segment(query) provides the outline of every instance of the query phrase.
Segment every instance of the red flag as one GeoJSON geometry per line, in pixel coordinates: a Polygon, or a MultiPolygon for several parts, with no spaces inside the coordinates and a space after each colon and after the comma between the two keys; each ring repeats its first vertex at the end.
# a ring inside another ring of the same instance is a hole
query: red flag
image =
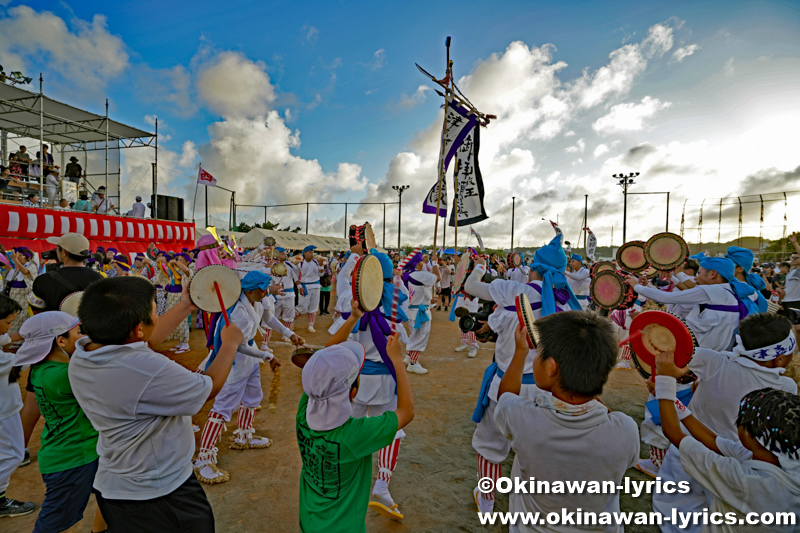
{"type": "Polygon", "coordinates": [[[197,183],[205,186],[209,186],[216,187],[217,185],[217,180],[211,174],[204,170],[203,170],[201,166],[199,168],[197,183]]]}

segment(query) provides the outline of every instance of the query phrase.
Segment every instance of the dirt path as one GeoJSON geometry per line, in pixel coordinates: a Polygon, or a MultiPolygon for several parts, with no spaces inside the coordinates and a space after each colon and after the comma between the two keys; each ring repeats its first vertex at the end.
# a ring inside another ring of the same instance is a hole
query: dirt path
{"type": "MultiPolygon", "coordinates": [[[[367,514],[367,530],[375,532],[396,532],[505,531],[499,527],[484,527],[479,524],[471,493],[476,483],[477,457],[470,444],[475,425],[470,421],[482,374],[492,357],[492,345],[484,345],[477,358],[467,359],[466,354],[452,352],[459,342],[457,326],[447,320],[447,313],[434,311],[433,335],[420,361],[430,372],[426,375],[410,375],[417,416],[407,430],[408,435],[400,447],[398,466],[391,484],[392,495],[406,518],[400,523],[387,520],[372,512],[367,514]]],[[[264,408],[256,413],[256,429],[276,442],[266,450],[236,451],[227,449],[227,440],[236,424],[235,417],[220,443],[219,466],[232,474],[230,483],[204,487],[215,512],[217,530],[221,532],[259,532],[267,530],[289,532],[298,531],[298,487],[301,463],[295,436],[295,418],[297,402],[302,392],[300,370],[289,362],[291,348],[286,344],[273,341],[272,345],[283,362],[281,397],[275,414],[266,408],[272,374],[267,366],[262,366],[262,383],[265,393],[264,408]]],[[[646,388],[634,370],[614,370],[602,398],[611,409],[623,411],[640,423],[643,417],[646,388]]],[[[41,422],[33,435],[30,448],[33,462],[13,475],[8,493],[12,498],[41,502],[45,493],[36,462],[41,422]]],[[[329,337],[326,330],[332,321],[330,316],[318,317],[316,334],[307,335],[305,318],[299,319],[294,329],[312,345],[322,346],[329,337]]],[[[202,331],[193,331],[191,341],[193,351],[178,357],[180,363],[193,370],[205,355],[202,331]]],[[[29,516],[2,520],[0,524],[3,533],[31,532],[37,513],[35,513],[29,516]]],[[[622,511],[651,511],[650,496],[634,499],[623,494],[621,505],[622,511]]],[[[68,531],[89,532],[95,506],[92,498],[83,521],[68,531]]],[[[211,405],[210,401],[193,421],[202,427],[211,405]]],[[[656,527],[628,526],[626,532],[658,532],[656,527]]],[[[508,497],[500,494],[495,510],[508,510],[508,497]]],[[[626,474],[636,480],[649,479],[632,468],[626,474]]],[[[503,466],[504,475],[510,474],[513,453],[503,466]]],[[[642,444],[642,457],[647,456],[647,448],[642,444]]],[[[377,457],[372,463],[377,471],[377,457]]]]}

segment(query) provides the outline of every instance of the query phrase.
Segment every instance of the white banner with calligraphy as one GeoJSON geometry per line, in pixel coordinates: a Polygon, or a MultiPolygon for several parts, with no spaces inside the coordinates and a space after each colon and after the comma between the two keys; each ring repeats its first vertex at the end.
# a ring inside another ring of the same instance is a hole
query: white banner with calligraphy
{"type": "Polygon", "coordinates": [[[480,141],[480,128],[472,128],[462,141],[456,152],[456,163],[454,169],[455,180],[457,189],[457,196],[455,200],[454,211],[450,215],[449,226],[455,226],[454,213],[458,213],[458,226],[470,225],[488,219],[484,206],[484,186],[478,160],[478,156],[480,141]]]}

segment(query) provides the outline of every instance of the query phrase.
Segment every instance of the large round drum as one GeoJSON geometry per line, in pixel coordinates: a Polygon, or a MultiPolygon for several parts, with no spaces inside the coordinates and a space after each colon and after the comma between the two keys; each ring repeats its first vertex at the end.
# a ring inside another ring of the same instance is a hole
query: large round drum
{"type": "Polygon", "coordinates": [[[524,293],[519,295],[515,299],[515,305],[519,322],[521,327],[525,327],[527,331],[527,341],[530,349],[536,349],[538,341],[538,336],[535,325],[535,317],[528,297],[524,293]]]}
{"type": "Polygon", "coordinates": [[[665,311],[654,310],[640,312],[632,321],[630,327],[630,347],[637,357],[640,366],[652,374],[652,369],[655,365],[655,359],[658,352],[673,352],[676,366],[683,367],[687,365],[695,352],[696,342],[694,335],[683,320],[679,317],[665,311]]]}
{"type": "Polygon", "coordinates": [[[288,271],[285,263],[277,263],[271,267],[271,274],[277,277],[282,277],[287,275],[288,271]]]}
{"type": "Polygon", "coordinates": [[[361,309],[365,312],[370,312],[377,308],[380,304],[383,292],[383,273],[380,260],[375,255],[363,255],[358,261],[353,269],[352,278],[352,285],[353,293],[361,309]]]}
{"type": "Polygon", "coordinates": [[[616,271],[616,265],[611,261],[600,261],[592,265],[590,273],[593,276],[600,272],[605,271],[616,271]]]}
{"type": "Polygon", "coordinates": [[[628,299],[630,286],[625,281],[621,275],[615,271],[608,270],[599,272],[595,275],[590,284],[590,294],[593,302],[598,306],[604,309],[611,310],[619,308],[628,299]]]}
{"type": "Polygon", "coordinates": [[[522,265],[522,257],[520,253],[514,252],[511,256],[511,265],[513,265],[513,267],[518,267],[522,265]]]}
{"type": "Polygon", "coordinates": [[[241,293],[241,281],[235,270],[222,265],[209,265],[197,271],[190,281],[189,286],[189,294],[192,301],[199,309],[211,313],[217,313],[222,312],[223,308],[220,304],[220,300],[215,287],[216,282],[225,310],[237,303],[241,293]]]}
{"type": "Polygon", "coordinates": [[[646,260],[655,268],[659,270],[671,270],[684,262],[689,253],[689,247],[683,238],[679,235],[667,232],[663,232],[655,235],[650,238],[645,245],[644,251],[646,260]]]}
{"type": "Polygon", "coordinates": [[[632,241],[622,245],[618,250],[616,256],[617,263],[620,268],[629,272],[636,273],[640,272],[646,269],[649,265],[644,253],[645,243],[641,241],[632,241]]]}
{"type": "Polygon", "coordinates": [[[465,254],[463,254],[457,266],[454,276],[452,289],[452,293],[455,294],[461,290],[463,284],[467,277],[472,271],[474,268],[474,263],[472,259],[465,254]]]}
{"type": "Polygon", "coordinates": [[[78,317],[78,309],[83,295],[83,291],[77,291],[70,294],[63,299],[59,306],[59,310],[68,314],[74,317],[78,317]]]}

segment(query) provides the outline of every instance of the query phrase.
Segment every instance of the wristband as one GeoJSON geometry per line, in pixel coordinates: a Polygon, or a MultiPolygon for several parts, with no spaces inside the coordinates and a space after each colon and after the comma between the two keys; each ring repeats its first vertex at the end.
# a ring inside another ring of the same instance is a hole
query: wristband
{"type": "Polygon", "coordinates": [[[675,405],[677,416],[679,421],[683,421],[687,417],[692,415],[691,411],[679,400],[675,399],[675,405]]]}
{"type": "Polygon", "coordinates": [[[271,353],[267,351],[262,351],[262,352],[264,355],[264,360],[268,362],[272,360],[274,358],[274,354],[271,353]]]}
{"type": "Polygon", "coordinates": [[[670,376],[656,375],[655,380],[655,397],[659,400],[665,400],[676,401],[676,392],[677,382],[675,378],[670,376]]]}

